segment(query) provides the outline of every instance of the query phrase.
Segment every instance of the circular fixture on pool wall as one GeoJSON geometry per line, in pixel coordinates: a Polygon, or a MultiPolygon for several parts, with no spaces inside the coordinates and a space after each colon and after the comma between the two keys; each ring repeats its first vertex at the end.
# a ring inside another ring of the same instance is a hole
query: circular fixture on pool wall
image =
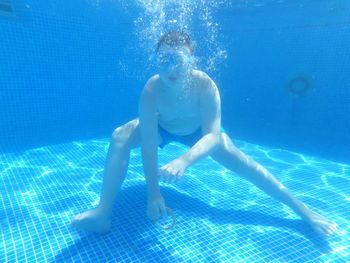
{"type": "Polygon", "coordinates": [[[287,92],[294,96],[298,97],[307,95],[313,88],[313,78],[310,76],[306,74],[299,74],[289,79],[289,80],[287,84],[287,92]]]}

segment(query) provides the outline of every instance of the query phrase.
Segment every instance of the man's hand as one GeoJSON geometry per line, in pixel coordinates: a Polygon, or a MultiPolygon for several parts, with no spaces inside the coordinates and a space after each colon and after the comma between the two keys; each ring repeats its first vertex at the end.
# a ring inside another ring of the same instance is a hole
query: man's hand
{"type": "Polygon", "coordinates": [[[184,173],[187,167],[187,163],[182,159],[180,158],[178,158],[174,160],[163,166],[159,169],[159,176],[162,177],[163,177],[164,182],[169,183],[171,183],[175,181],[177,182],[180,180],[184,173]]]}
{"type": "Polygon", "coordinates": [[[147,214],[148,218],[153,221],[155,221],[161,217],[165,217],[167,215],[165,203],[164,198],[160,195],[156,195],[158,196],[149,197],[148,201],[147,214]]]}

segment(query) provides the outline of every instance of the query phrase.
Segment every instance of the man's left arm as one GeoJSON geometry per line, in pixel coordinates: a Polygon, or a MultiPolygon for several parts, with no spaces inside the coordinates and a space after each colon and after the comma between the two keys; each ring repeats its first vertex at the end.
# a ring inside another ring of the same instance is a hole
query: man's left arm
{"type": "Polygon", "coordinates": [[[221,134],[221,106],[220,95],[217,87],[215,83],[210,79],[208,85],[201,95],[200,102],[201,126],[202,132],[202,136],[200,140],[194,145],[184,154],[179,158],[183,159],[187,166],[188,167],[197,161],[211,154],[218,146],[220,142],[221,134]]]}

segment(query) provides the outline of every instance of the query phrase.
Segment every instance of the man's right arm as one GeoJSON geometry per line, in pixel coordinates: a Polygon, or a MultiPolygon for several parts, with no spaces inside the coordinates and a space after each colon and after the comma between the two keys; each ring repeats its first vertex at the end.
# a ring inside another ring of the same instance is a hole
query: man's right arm
{"type": "Polygon", "coordinates": [[[141,138],[141,148],[144,171],[147,185],[148,194],[148,198],[152,199],[160,197],[160,193],[158,173],[158,160],[157,156],[158,138],[158,123],[156,111],[156,100],[154,92],[154,77],[148,81],[141,94],[139,104],[139,115],[141,138]]]}

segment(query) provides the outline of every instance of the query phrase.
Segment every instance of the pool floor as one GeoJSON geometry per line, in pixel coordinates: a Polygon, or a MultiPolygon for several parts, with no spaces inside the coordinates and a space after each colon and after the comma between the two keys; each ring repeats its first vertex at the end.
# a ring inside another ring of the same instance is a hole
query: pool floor
{"type": "MultiPolygon", "coordinates": [[[[174,228],[166,231],[146,218],[146,187],[142,169],[140,149],[132,150],[128,175],[121,192],[117,196],[113,211],[111,232],[101,235],[79,232],[69,225],[74,215],[97,206],[102,182],[103,170],[109,139],[99,139],[42,147],[21,152],[0,155],[0,227],[0,262],[225,262],[350,262],[350,166],[278,149],[271,149],[237,140],[236,145],[271,171],[295,195],[313,209],[337,223],[339,227],[338,233],[327,240],[322,239],[290,209],[274,200],[253,185],[209,158],[203,159],[188,169],[180,182],[172,185],[161,183],[161,190],[167,205],[172,208],[177,220],[174,228]]],[[[187,149],[181,144],[172,143],[159,150],[159,161],[161,165],[175,158],[187,149]]]]}

